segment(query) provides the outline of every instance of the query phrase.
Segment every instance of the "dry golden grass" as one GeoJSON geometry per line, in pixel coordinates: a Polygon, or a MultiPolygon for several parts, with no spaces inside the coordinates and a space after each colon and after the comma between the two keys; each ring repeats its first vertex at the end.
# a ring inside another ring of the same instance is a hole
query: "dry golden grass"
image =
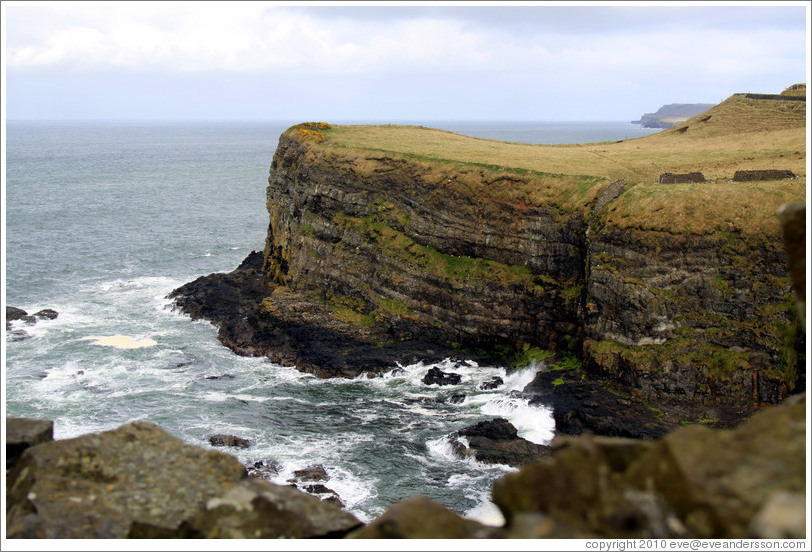
{"type": "Polygon", "coordinates": [[[619,226],[702,234],[717,231],[740,231],[744,234],[774,234],[779,232],[774,213],[783,202],[805,199],[806,171],[806,122],[805,102],[749,99],[741,95],[735,95],[714,108],[673,128],[642,138],[600,143],[569,145],[533,145],[503,142],[468,137],[441,130],[412,126],[335,126],[325,131],[326,139],[317,146],[362,159],[381,155],[405,156],[422,163],[443,163],[447,174],[449,164],[457,166],[456,172],[473,187],[473,180],[490,178],[484,172],[513,171],[521,175],[524,181],[490,189],[490,194],[502,194],[506,201],[528,204],[553,204],[572,210],[585,210],[593,198],[612,180],[623,179],[628,183],[626,193],[606,208],[606,215],[612,223],[619,226]],[[737,169],[789,169],[800,177],[795,180],[741,183],[729,182],[737,169]],[[660,174],[699,171],[711,182],[700,184],[655,184],[660,174]]]}

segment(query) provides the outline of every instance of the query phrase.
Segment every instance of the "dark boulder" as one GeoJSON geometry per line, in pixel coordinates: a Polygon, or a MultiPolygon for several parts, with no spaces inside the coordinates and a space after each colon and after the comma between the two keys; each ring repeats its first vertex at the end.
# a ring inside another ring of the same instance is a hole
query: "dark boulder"
{"type": "Polygon", "coordinates": [[[487,381],[481,383],[479,387],[482,390],[489,390],[498,388],[504,384],[504,380],[498,376],[496,376],[491,379],[487,381]]]}
{"type": "Polygon", "coordinates": [[[59,314],[58,312],[52,309],[44,309],[34,313],[33,316],[39,319],[44,319],[53,320],[57,318],[59,314]]]}
{"type": "Polygon", "coordinates": [[[275,476],[279,475],[282,468],[281,464],[273,460],[258,460],[247,466],[246,467],[247,473],[249,478],[266,479],[270,479],[275,476]]]}
{"type": "Polygon", "coordinates": [[[449,398],[449,402],[452,404],[460,404],[464,402],[466,398],[466,394],[454,394],[449,398]]]}
{"type": "Polygon", "coordinates": [[[323,466],[315,466],[293,471],[295,479],[290,480],[290,482],[299,481],[308,482],[329,481],[330,478],[323,466]]]}
{"type": "Polygon", "coordinates": [[[243,448],[247,448],[251,446],[250,440],[229,434],[217,434],[209,437],[209,443],[213,446],[223,446],[243,448]]]}
{"type": "Polygon", "coordinates": [[[451,436],[452,450],[461,457],[471,457],[480,462],[492,464],[504,464],[512,466],[519,466],[528,464],[549,456],[550,447],[536,444],[518,436],[516,428],[504,418],[496,418],[489,421],[483,421],[456,432],[451,436]]]}
{"type": "Polygon", "coordinates": [[[6,330],[12,329],[11,328],[10,322],[19,320],[27,324],[35,324],[37,320],[34,316],[29,315],[25,310],[10,306],[6,306],[6,330]]]}
{"type": "Polygon", "coordinates": [[[422,379],[422,383],[429,385],[435,384],[443,386],[444,385],[458,385],[461,381],[461,375],[456,373],[451,372],[447,373],[436,367],[430,369],[422,379]]]}

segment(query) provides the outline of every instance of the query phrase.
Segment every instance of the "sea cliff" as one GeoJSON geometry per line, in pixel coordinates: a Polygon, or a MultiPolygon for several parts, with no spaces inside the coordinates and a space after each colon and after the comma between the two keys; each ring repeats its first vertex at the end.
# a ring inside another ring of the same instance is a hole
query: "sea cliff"
{"type": "MultiPolygon", "coordinates": [[[[388,370],[401,355],[475,355],[522,363],[549,355],[571,360],[554,384],[559,394],[585,381],[635,404],[644,404],[657,422],[704,421],[723,425],[736,422],[760,405],[780,402],[797,388],[803,377],[802,336],[776,211],[781,204],[805,198],[805,101],[764,101],[738,95],[674,128],[647,138],[577,146],[529,146],[479,140],[421,127],[333,127],[325,123],[304,123],[283,133],[272,162],[267,193],[269,228],[261,261],[255,254],[251,276],[256,284],[226,316],[205,314],[205,279],[174,292],[182,309],[221,324],[221,340],[242,354],[262,354],[327,377],[388,370]],[[794,179],[732,183],[736,170],[787,169],[794,179]],[[701,173],[702,182],[660,184],[663,174],[701,173]]],[[[542,394],[552,391],[539,382],[529,390],[542,394]]]]}

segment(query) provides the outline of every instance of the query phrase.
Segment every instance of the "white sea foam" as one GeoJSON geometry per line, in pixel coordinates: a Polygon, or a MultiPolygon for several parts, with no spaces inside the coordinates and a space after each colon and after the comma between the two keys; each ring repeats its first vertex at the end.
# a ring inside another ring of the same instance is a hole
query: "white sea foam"
{"type": "Polygon", "coordinates": [[[481,406],[481,412],[489,416],[506,418],[517,430],[519,436],[537,444],[549,444],[554,436],[555,422],[550,408],[545,406],[537,406],[528,404],[528,399],[506,395],[493,398],[481,406]]]}
{"type": "Polygon", "coordinates": [[[84,341],[93,341],[93,345],[112,347],[123,349],[130,349],[150,347],[157,345],[156,341],[150,338],[146,338],[138,340],[130,336],[118,334],[111,336],[91,336],[81,339],[84,341]]]}
{"type": "Polygon", "coordinates": [[[486,525],[500,527],[504,525],[506,520],[500,509],[492,502],[489,499],[485,498],[480,500],[476,506],[464,512],[463,517],[477,521],[486,525]]]}

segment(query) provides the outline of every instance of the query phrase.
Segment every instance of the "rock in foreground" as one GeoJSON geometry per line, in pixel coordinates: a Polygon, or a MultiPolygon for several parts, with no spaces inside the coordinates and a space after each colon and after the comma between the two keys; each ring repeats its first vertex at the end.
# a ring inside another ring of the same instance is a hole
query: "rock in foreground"
{"type": "Polygon", "coordinates": [[[658,442],[586,436],[555,441],[552,458],[524,468],[497,481],[494,486],[493,499],[505,516],[509,527],[525,514],[548,516],[576,531],[612,538],[639,537],[672,538],[762,538],[777,534],[792,538],[805,538],[805,523],[787,523],[787,518],[775,514],[788,504],[800,504],[805,500],[805,427],[805,399],[765,409],[734,430],[716,430],[700,426],[690,426],[674,431],[658,442]]]}
{"type": "Polygon", "coordinates": [[[7,498],[7,529],[9,538],[126,538],[134,522],[148,523],[168,530],[176,528],[187,518],[244,477],[245,470],[236,458],[222,453],[188,445],[153,424],[136,421],[111,431],[43,443],[26,449],[8,479],[7,498]]]}

